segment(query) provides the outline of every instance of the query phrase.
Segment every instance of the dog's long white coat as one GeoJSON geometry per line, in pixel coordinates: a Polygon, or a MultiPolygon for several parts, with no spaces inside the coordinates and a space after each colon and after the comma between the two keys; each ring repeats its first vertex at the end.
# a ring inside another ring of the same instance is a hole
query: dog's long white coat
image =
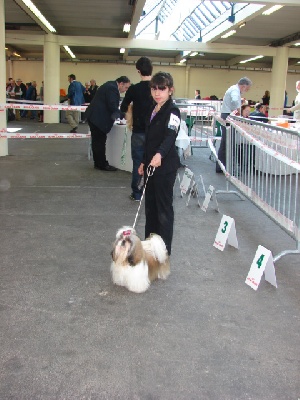
{"type": "MultiPolygon", "coordinates": [[[[138,264],[131,266],[128,263],[126,266],[126,260],[130,252],[134,250],[134,246],[131,248],[129,243],[124,243],[124,232],[127,232],[125,236],[135,236],[139,240],[136,236],[136,233],[134,229],[130,227],[124,227],[119,229],[116,236],[115,249],[116,263],[114,260],[111,265],[111,274],[113,282],[118,285],[126,287],[129,290],[136,293],[141,293],[146,291],[150,285],[150,281],[148,275],[148,265],[146,259],[141,260],[138,264]]],[[[166,262],[168,256],[167,255],[166,247],[161,237],[157,235],[153,235],[147,240],[141,242],[143,247],[144,251],[157,260],[162,264],[166,262]]],[[[166,279],[169,274],[169,271],[160,271],[157,278],[166,279]]]]}

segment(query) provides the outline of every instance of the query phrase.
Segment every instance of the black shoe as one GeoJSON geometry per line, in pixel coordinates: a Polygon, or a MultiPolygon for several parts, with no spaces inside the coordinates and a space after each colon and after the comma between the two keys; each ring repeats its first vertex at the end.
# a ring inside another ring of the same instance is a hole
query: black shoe
{"type": "Polygon", "coordinates": [[[129,197],[129,199],[133,201],[140,202],[140,199],[135,198],[133,194],[132,193],[129,197]]]}
{"type": "Polygon", "coordinates": [[[180,163],[179,169],[180,168],[184,168],[189,167],[185,164],[180,163]]]}
{"type": "Polygon", "coordinates": [[[100,167],[95,165],[94,168],[98,170],[107,171],[117,171],[117,168],[114,167],[110,165],[106,165],[105,167],[100,167]]]}
{"type": "Polygon", "coordinates": [[[77,127],[72,129],[71,128],[70,133],[77,133],[77,127]]]}

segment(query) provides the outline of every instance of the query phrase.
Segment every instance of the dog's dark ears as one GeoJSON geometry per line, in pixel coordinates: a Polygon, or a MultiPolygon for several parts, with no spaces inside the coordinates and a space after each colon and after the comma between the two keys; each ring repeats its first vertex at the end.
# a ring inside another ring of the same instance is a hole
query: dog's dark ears
{"type": "Polygon", "coordinates": [[[133,267],[134,265],[135,267],[134,258],[132,254],[130,254],[127,259],[128,260],[128,264],[133,267]]]}

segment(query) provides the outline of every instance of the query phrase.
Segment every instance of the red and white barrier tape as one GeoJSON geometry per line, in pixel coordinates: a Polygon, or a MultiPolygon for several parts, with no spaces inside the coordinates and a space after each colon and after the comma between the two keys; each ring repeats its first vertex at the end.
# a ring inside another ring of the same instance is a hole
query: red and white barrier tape
{"type": "Polygon", "coordinates": [[[10,108],[11,109],[32,110],[43,110],[50,111],[54,110],[56,111],[60,110],[67,111],[79,111],[84,112],[88,106],[84,105],[79,106],[59,105],[54,105],[32,104],[27,104],[23,102],[21,103],[22,102],[18,103],[12,103],[8,104],[6,103],[1,103],[0,105],[0,109],[6,109],[10,108]]]}
{"type": "Polygon", "coordinates": [[[14,133],[5,132],[4,134],[3,130],[1,133],[0,131],[0,138],[19,139],[37,139],[35,138],[42,139],[68,139],[89,138],[92,136],[88,133],[89,134],[73,133],[20,133],[12,132],[14,133]]]}

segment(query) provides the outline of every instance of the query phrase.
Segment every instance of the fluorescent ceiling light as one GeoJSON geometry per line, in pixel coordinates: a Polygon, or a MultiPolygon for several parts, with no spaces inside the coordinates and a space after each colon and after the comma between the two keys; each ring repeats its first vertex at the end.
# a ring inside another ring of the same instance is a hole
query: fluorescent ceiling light
{"type": "Polygon", "coordinates": [[[275,5],[273,6],[267,10],[262,13],[262,15],[269,15],[278,10],[282,8],[284,6],[279,5],[275,5]]]}
{"type": "Polygon", "coordinates": [[[224,39],[225,38],[227,38],[231,36],[236,33],[236,30],[232,30],[228,32],[222,36],[220,37],[224,39]]]}
{"type": "Polygon", "coordinates": [[[193,57],[197,55],[199,53],[197,52],[192,52],[190,55],[190,57],[193,57]]]}
{"type": "Polygon", "coordinates": [[[245,60],[239,62],[241,63],[247,63],[247,62],[256,60],[265,57],[263,55],[260,55],[255,57],[245,60]]]}
{"type": "Polygon", "coordinates": [[[21,55],[16,52],[13,52],[13,55],[17,57],[21,57],[21,55]]]}
{"type": "Polygon", "coordinates": [[[125,48],[120,48],[120,52],[121,54],[125,53],[125,48]]]}
{"type": "Polygon", "coordinates": [[[300,46],[300,42],[296,43],[293,45],[297,46],[300,46]]]}
{"type": "Polygon", "coordinates": [[[128,33],[129,32],[130,32],[131,25],[129,23],[125,23],[123,29],[123,31],[128,33]]]}
{"type": "Polygon", "coordinates": [[[246,22],[242,22],[239,26],[239,28],[243,28],[246,24],[246,22]]]}
{"type": "Polygon", "coordinates": [[[75,59],[76,57],[69,47],[65,45],[63,46],[64,48],[71,57],[71,58],[75,59]]]}
{"type": "Polygon", "coordinates": [[[181,65],[182,63],[186,62],[186,59],[184,58],[180,60],[181,65]]]}
{"type": "Polygon", "coordinates": [[[38,9],[32,2],[31,0],[21,0],[39,20],[50,32],[55,33],[56,31],[56,30],[43,15],[38,9]]]}

